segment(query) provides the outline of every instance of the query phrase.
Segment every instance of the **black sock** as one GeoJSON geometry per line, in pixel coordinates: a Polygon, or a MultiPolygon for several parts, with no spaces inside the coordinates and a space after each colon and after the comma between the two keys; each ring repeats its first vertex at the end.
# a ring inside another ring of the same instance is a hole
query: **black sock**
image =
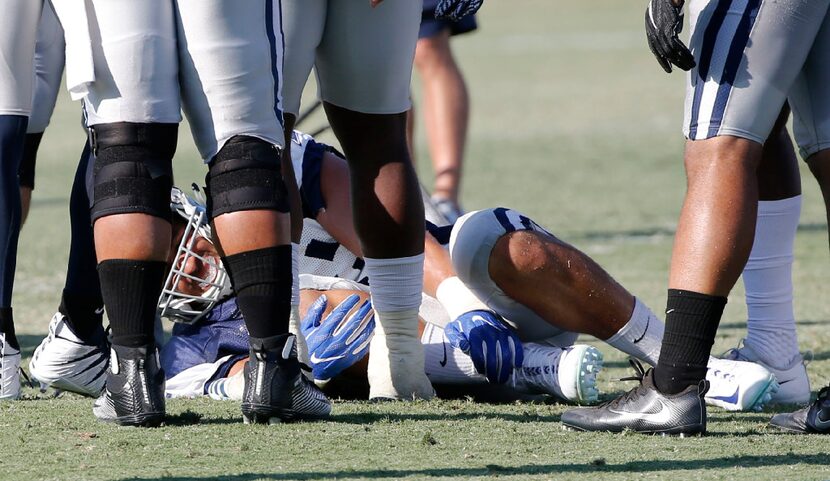
{"type": "Polygon", "coordinates": [[[130,347],[139,347],[153,343],[157,301],[161,291],[167,264],[162,261],[146,261],[122,259],[104,260],[98,266],[102,292],[112,332],[112,344],[130,347]]]}
{"type": "Polygon", "coordinates": [[[7,342],[11,347],[19,351],[20,349],[18,341],[16,337],[12,311],[12,307],[0,308],[0,333],[4,334],[7,342]]]}
{"type": "Polygon", "coordinates": [[[654,380],[658,390],[666,394],[677,394],[691,385],[697,385],[706,375],[708,360],[722,314],[727,301],[725,297],[712,296],[683,290],[669,289],[666,313],[666,325],[659,360],[654,372],[654,380]]]}
{"type": "Polygon", "coordinates": [[[251,337],[266,338],[287,333],[291,306],[292,270],[292,252],[290,244],[273,247],[264,248],[223,257],[222,261],[228,273],[237,296],[237,302],[251,337]]]}
{"type": "Polygon", "coordinates": [[[81,294],[70,292],[65,289],[62,294],[61,303],[59,307],[59,312],[66,316],[68,325],[77,337],[86,342],[91,343],[97,340],[97,336],[102,331],[103,315],[103,300],[99,297],[88,298],[81,294]]]}

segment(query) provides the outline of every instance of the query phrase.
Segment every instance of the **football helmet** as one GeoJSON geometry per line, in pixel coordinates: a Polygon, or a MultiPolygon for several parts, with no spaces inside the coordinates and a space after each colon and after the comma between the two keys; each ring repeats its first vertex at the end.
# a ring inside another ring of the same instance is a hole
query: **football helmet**
{"type": "MultiPolygon", "coordinates": [[[[201,255],[194,250],[194,246],[199,236],[213,243],[211,230],[204,203],[183,193],[180,189],[173,187],[171,191],[171,210],[185,220],[186,224],[169,272],[166,278],[158,303],[159,315],[172,321],[189,324],[193,324],[201,319],[218,303],[231,295],[232,291],[229,277],[219,258],[201,255]],[[201,294],[185,293],[178,287],[185,278],[202,288],[201,294]],[[193,258],[207,267],[196,273],[186,273],[184,267],[193,258]]],[[[193,189],[196,196],[202,194],[194,184],[193,189]]]]}

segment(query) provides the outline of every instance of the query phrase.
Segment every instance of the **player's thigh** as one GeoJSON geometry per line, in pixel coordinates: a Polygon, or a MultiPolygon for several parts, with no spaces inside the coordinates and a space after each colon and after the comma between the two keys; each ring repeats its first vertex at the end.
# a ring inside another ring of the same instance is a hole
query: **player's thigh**
{"type": "Polygon", "coordinates": [[[372,114],[396,114],[408,110],[410,106],[409,92],[413,59],[422,10],[422,2],[406,0],[386,1],[372,9],[367,0],[330,0],[324,37],[317,53],[316,65],[320,96],[324,101],[349,110],[372,114]]]}
{"type": "Polygon", "coordinates": [[[697,63],[687,77],[684,132],[690,140],[700,140],[722,135],[731,135],[763,143],[769,134],[796,76],[804,63],[828,6],[828,0],[783,0],[776,2],[757,0],[692,0],[690,6],[692,31],[689,44],[697,63]]]}
{"type": "MultiPolygon", "coordinates": [[[[179,95],[177,78],[176,35],[173,9],[170,0],[92,0],[88,10],[88,32],[74,22],[64,20],[62,11],[58,9],[68,39],[88,35],[91,45],[94,81],[90,83],[84,102],[88,125],[119,122],[148,123],[176,123],[180,121],[179,95]]],[[[70,63],[83,60],[71,56],[67,64],[67,71],[76,68],[70,63]]]]}
{"type": "Polygon", "coordinates": [[[282,37],[280,26],[279,0],[177,0],[180,73],[183,107],[191,126],[192,133],[203,159],[209,161],[230,138],[239,135],[251,136],[282,147],[284,142],[282,130],[282,108],[279,95],[282,78],[282,37]]]}
{"type": "Polygon", "coordinates": [[[796,80],[790,92],[790,103],[793,112],[795,137],[803,158],[806,159],[820,151],[830,148],[830,13],[825,18],[814,43],[805,65],[796,80]]]}
{"type": "Polygon", "coordinates": [[[449,247],[454,269],[459,277],[475,296],[491,309],[498,313],[515,329],[522,340],[538,342],[556,338],[555,345],[571,345],[576,335],[554,326],[525,305],[512,298],[500,288],[491,276],[489,267],[495,245],[501,237],[512,232],[527,230],[547,232],[526,216],[514,210],[503,208],[495,208],[468,213],[458,220],[452,230],[449,247]]]}
{"type": "Polygon", "coordinates": [[[0,115],[21,115],[26,116],[30,114],[33,86],[33,62],[37,31],[37,26],[41,12],[42,0],[7,0],[2,3],[2,14],[0,14],[0,115]]]}
{"type": "Polygon", "coordinates": [[[283,92],[283,101],[286,112],[296,116],[299,112],[303,91],[315,61],[316,52],[322,38],[325,27],[329,0],[282,0],[283,27],[285,43],[285,51],[283,92]]]}
{"type": "Polygon", "coordinates": [[[43,133],[48,125],[55,106],[61,83],[65,59],[65,53],[64,32],[51,6],[47,3],[43,9],[42,15],[38,27],[38,33],[34,60],[35,82],[31,113],[27,133],[43,133]]]}

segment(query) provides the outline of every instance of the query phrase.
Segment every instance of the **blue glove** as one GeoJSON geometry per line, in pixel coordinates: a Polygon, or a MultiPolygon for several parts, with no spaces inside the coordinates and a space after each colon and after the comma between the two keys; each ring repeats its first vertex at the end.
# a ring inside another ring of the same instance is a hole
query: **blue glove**
{"type": "Polygon", "coordinates": [[[439,19],[445,19],[453,21],[457,21],[465,17],[478,11],[484,0],[440,0],[435,9],[435,17],[439,19]]]}
{"type": "Polygon", "coordinates": [[[314,379],[329,380],[364,357],[368,351],[369,343],[374,332],[375,322],[371,302],[367,299],[352,315],[347,318],[348,313],[356,306],[361,298],[354,293],[342,302],[323,320],[323,314],[327,305],[327,298],[323,295],[314,302],[301,322],[301,332],[306,340],[314,379]]]}
{"type": "Polygon", "coordinates": [[[452,347],[460,350],[469,355],[473,361],[476,371],[487,376],[489,383],[502,384],[508,381],[514,369],[522,366],[523,360],[523,347],[521,342],[513,331],[503,324],[499,316],[491,311],[477,310],[467,312],[448,324],[445,330],[445,334],[452,347]]]}

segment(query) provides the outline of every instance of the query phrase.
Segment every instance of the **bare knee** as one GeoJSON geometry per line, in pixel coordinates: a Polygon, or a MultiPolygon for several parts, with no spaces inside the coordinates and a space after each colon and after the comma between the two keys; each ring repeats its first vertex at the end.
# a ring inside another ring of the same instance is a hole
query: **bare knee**
{"type": "Polygon", "coordinates": [[[549,236],[540,232],[523,230],[512,232],[504,235],[497,241],[490,256],[489,267],[491,277],[495,280],[504,277],[513,277],[550,271],[559,268],[560,260],[551,251],[551,244],[557,241],[549,236]]]}
{"type": "Polygon", "coordinates": [[[415,54],[414,63],[417,70],[422,73],[426,72],[435,67],[452,61],[452,54],[450,48],[449,39],[450,35],[448,30],[441,32],[435,36],[424,38],[418,40],[415,54]]]}
{"type": "Polygon", "coordinates": [[[696,178],[710,174],[716,171],[726,173],[727,171],[739,174],[755,176],[761,160],[762,150],[761,144],[747,139],[725,135],[703,140],[687,141],[684,160],[686,171],[691,182],[696,178]]]}

